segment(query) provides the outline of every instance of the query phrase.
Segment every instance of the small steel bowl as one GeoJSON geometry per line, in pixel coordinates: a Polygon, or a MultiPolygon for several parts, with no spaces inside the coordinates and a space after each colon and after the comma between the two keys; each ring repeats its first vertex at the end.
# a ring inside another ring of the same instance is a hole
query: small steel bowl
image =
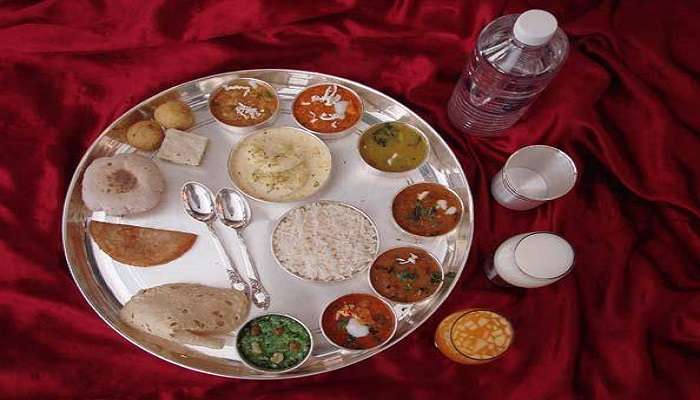
{"type": "Polygon", "coordinates": [[[400,190],[393,196],[391,204],[389,206],[389,211],[392,217],[391,219],[395,227],[401,232],[409,236],[416,238],[427,239],[440,238],[448,235],[455,231],[459,227],[461,219],[464,218],[465,210],[464,203],[460,196],[452,189],[444,185],[438,183],[432,182],[419,182],[412,184],[405,187],[400,190]],[[461,210],[460,219],[455,226],[449,231],[439,235],[429,236],[425,236],[416,234],[408,231],[399,224],[394,217],[393,206],[399,194],[404,190],[414,185],[423,183],[427,183],[436,184],[441,186],[450,192],[458,199],[461,210]]]}
{"type": "Polygon", "coordinates": [[[316,136],[307,131],[292,127],[269,127],[260,130],[260,133],[266,129],[279,129],[283,128],[287,129],[291,129],[298,133],[311,137],[325,149],[329,158],[330,166],[331,166],[327,177],[314,191],[303,198],[279,201],[268,200],[257,197],[247,192],[240,186],[231,170],[231,162],[234,154],[244,141],[250,137],[259,133],[258,131],[250,134],[245,138],[234,145],[229,154],[227,162],[227,167],[229,178],[236,188],[247,197],[253,200],[269,204],[278,204],[298,202],[314,195],[322,190],[330,180],[333,172],[333,160],[332,153],[326,144],[316,136]]]}
{"type": "Polygon", "coordinates": [[[421,130],[410,124],[399,121],[387,121],[383,122],[377,123],[370,126],[362,132],[357,141],[357,151],[367,170],[374,175],[383,177],[396,178],[406,177],[426,164],[429,158],[430,158],[431,150],[430,142],[427,136],[421,130]],[[362,154],[361,147],[363,137],[370,132],[382,125],[387,124],[388,123],[402,125],[417,132],[423,139],[427,146],[425,158],[414,168],[405,171],[395,172],[381,170],[373,166],[366,161],[362,154]]]}
{"type": "Polygon", "coordinates": [[[352,132],[362,120],[362,116],[364,113],[364,103],[361,96],[360,96],[353,90],[343,85],[331,82],[324,82],[312,85],[306,87],[295,96],[291,104],[291,114],[293,119],[298,126],[307,131],[312,133],[321,139],[328,140],[338,139],[346,136],[352,132]],[[315,131],[303,125],[297,118],[294,112],[294,107],[300,95],[309,89],[319,86],[326,86],[328,85],[334,85],[343,88],[355,96],[359,103],[360,107],[359,118],[353,125],[342,131],[330,133],[326,133],[315,131]]]}
{"type": "Polygon", "coordinates": [[[226,131],[237,134],[244,134],[252,132],[261,128],[272,124],[278,117],[281,106],[281,102],[276,90],[275,90],[273,86],[266,82],[255,78],[237,78],[231,80],[216,87],[210,94],[208,100],[208,106],[209,112],[218,125],[222,127],[226,131]],[[269,118],[251,126],[239,126],[227,124],[216,117],[211,108],[213,100],[220,91],[224,90],[225,87],[236,81],[242,81],[265,87],[275,98],[277,102],[277,106],[276,108],[269,118]]]}
{"type": "Polygon", "coordinates": [[[381,347],[390,341],[394,337],[397,330],[399,321],[396,313],[390,303],[385,300],[384,299],[368,293],[349,293],[340,296],[328,302],[324,305],[323,310],[320,314],[319,319],[319,324],[322,334],[326,341],[335,347],[345,351],[356,352],[372,350],[381,347]],[[329,306],[334,302],[343,297],[350,295],[355,295],[357,294],[371,296],[386,305],[390,311],[393,318],[394,326],[392,331],[386,340],[370,348],[364,349],[353,349],[342,346],[336,343],[327,335],[323,326],[323,317],[329,306]]]}
{"type": "Polygon", "coordinates": [[[444,267],[434,255],[425,249],[415,246],[395,246],[387,249],[375,257],[367,271],[367,277],[368,283],[374,293],[379,297],[389,302],[402,305],[421,304],[437,294],[440,290],[444,283],[445,275],[444,267]],[[373,284],[371,278],[371,271],[376,261],[384,254],[389,251],[400,248],[415,249],[420,250],[428,254],[428,255],[438,266],[441,276],[441,280],[435,291],[428,296],[420,300],[413,302],[401,302],[390,298],[382,294],[373,284]]]}
{"type": "Polygon", "coordinates": [[[244,365],[253,370],[265,373],[285,373],[296,369],[304,365],[313,353],[314,345],[314,338],[310,329],[301,321],[297,318],[287,314],[277,313],[266,313],[268,314],[259,315],[250,319],[243,324],[237,332],[236,337],[236,349],[240,355],[240,360],[244,365]],[[305,330],[309,336],[310,340],[308,353],[302,361],[295,365],[286,369],[267,369],[257,366],[246,360],[244,355],[239,350],[239,342],[240,338],[239,333],[247,326],[251,323],[265,316],[278,316],[288,318],[300,324],[305,330]]]}
{"type": "Polygon", "coordinates": [[[292,276],[305,282],[326,283],[335,283],[345,281],[368,269],[372,263],[368,263],[365,267],[354,272],[348,276],[338,280],[331,280],[327,281],[310,279],[290,271],[279,259],[275,251],[273,237],[274,239],[274,234],[282,221],[286,219],[289,214],[298,209],[313,204],[335,204],[347,207],[359,213],[367,219],[374,230],[377,240],[374,252],[375,257],[379,251],[380,245],[380,241],[379,232],[375,223],[367,213],[357,207],[340,201],[324,200],[308,202],[292,208],[285,212],[276,222],[270,234],[270,247],[272,255],[278,266],[283,270],[292,276]]]}

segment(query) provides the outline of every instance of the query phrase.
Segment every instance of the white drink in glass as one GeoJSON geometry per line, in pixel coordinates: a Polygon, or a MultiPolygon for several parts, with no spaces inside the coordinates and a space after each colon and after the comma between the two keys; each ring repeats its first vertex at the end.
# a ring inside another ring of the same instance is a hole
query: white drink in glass
{"type": "Polygon", "coordinates": [[[570,244],[558,235],[547,232],[533,232],[513,236],[502,243],[495,252],[492,262],[485,267],[488,278],[496,283],[526,288],[532,288],[545,286],[560,279],[569,272],[574,262],[574,251],[570,244]]]}

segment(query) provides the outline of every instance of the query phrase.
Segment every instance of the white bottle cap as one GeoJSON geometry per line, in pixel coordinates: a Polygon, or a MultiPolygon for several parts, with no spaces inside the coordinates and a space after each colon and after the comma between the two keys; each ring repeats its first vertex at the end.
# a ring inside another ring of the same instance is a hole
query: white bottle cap
{"type": "Polygon", "coordinates": [[[539,46],[549,42],[556,31],[558,26],[556,18],[550,13],[546,11],[537,9],[533,9],[520,14],[516,20],[513,30],[514,35],[517,40],[529,46],[539,46]]]}

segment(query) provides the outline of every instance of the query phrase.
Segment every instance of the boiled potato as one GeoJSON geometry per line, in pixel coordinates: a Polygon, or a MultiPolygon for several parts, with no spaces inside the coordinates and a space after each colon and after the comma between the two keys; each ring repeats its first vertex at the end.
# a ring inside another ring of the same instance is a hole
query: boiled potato
{"type": "Polygon", "coordinates": [[[163,131],[159,124],[154,121],[139,121],[130,126],[126,135],[128,143],[138,149],[146,151],[152,151],[158,149],[164,137],[163,131]]]}
{"type": "Polygon", "coordinates": [[[186,130],[193,126],[194,122],[194,116],[190,107],[178,100],[171,100],[157,107],[154,112],[154,119],[165,128],[173,128],[181,130],[186,130]]]}

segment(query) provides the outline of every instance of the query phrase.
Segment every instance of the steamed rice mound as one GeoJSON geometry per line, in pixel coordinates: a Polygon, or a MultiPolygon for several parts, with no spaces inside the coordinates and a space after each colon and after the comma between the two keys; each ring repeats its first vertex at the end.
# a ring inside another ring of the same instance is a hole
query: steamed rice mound
{"type": "Polygon", "coordinates": [[[375,226],[364,214],[344,204],[321,201],[307,204],[292,210],[279,222],[272,235],[273,253],[281,266],[293,274],[305,279],[317,281],[337,281],[346,279],[354,274],[367,268],[378,252],[378,234],[375,226]]]}

